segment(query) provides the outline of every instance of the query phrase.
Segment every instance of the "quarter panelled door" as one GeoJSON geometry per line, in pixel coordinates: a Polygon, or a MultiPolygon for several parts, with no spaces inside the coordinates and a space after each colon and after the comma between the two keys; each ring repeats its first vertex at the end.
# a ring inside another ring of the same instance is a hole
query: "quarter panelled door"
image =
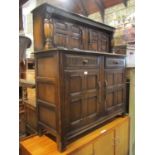
{"type": "Polygon", "coordinates": [[[97,117],[98,111],[99,110],[98,107],[99,103],[98,100],[99,88],[98,86],[99,74],[98,70],[86,70],[82,69],[84,70],[66,70],[65,73],[65,101],[66,99],[65,108],[66,106],[65,111],[66,121],[68,132],[71,131],[78,129],[86,124],[93,122],[97,117]]]}
{"type": "Polygon", "coordinates": [[[72,131],[74,129],[78,128],[82,125],[83,121],[83,97],[84,83],[83,85],[84,80],[84,76],[83,76],[81,71],[76,71],[69,70],[65,71],[65,86],[64,90],[65,94],[65,108],[66,128],[68,131],[66,132],[72,131]]]}
{"type": "Polygon", "coordinates": [[[114,111],[125,108],[124,107],[125,101],[125,86],[124,69],[105,69],[105,77],[104,84],[105,104],[105,108],[106,112],[110,114],[111,113],[114,111]]]}
{"type": "Polygon", "coordinates": [[[87,124],[93,122],[97,119],[99,111],[100,97],[99,99],[100,90],[100,86],[99,81],[100,83],[99,73],[98,69],[94,69],[90,70],[85,70],[83,71],[84,79],[84,112],[85,116],[84,114],[85,122],[87,124]]]}

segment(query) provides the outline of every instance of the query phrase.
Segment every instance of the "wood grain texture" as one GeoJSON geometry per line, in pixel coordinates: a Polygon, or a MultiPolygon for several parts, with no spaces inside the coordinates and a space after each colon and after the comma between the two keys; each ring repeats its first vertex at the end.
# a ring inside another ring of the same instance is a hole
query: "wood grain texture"
{"type": "Polygon", "coordinates": [[[112,130],[110,131],[105,135],[103,135],[97,138],[94,142],[94,151],[95,155],[114,155],[114,131],[112,130]]]}
{"type": "Polygon", "coordinates": [[[35,51],[43,50],[48,49],[54,48],[61,47],[69,49],[77,49],[92,50],[106,52],[110,52],[111,45],[110,41],[113,34],[113,32],[115,28],[109,26],[98,22],[93,21],[88,18],[83,17],[77,14],[74,14],[70,12],[60,9],[48,4],[44,4],[32,10],[33,14],[33,18],[34,46],[35,51]]]}
{"type": "Polygon", "coordinates": [[[125,117],[120,117],[107,124],[103,126],[83,137],[68,145],[66,151],[65,151],[61,153],[58,151],[56,143],[53,141],[48,137],[44,135],[40,137],[39,136],[35,136],[27,139],[20,142],[21,149],[23,154],[21,155],[45,155],[43,154],[49,155],[53,154],[54,155],[93,155],[91,154],[100,155],[114,155],[114,150],[116,154],[117,155],[125,155],[127,154],[123,154],[128,147],[128,143],[125,142],[128,140],[128,133],[129,117],[127,116],[125,117]],[[115,146],[115,137],[117,138],[118,137],[120,141],[121,147],[117,143],[115,146]],[[119,134],[123,131],[126,135],[125,139],[123,134],[119,134]]]}
{"type": "Polygon", "coordinates": [[[79,53],[71,50],[62,51],[60,50],[47,50],[49,51],[36,52],[36,80],[37,88],[36,86],[37,94],[38,120],[39,129],[43,128],[49,132],[54,132],[54,136],[56,135],[58,146],[62,146],[61,150],[65,149],[66,144],[70,142],[70,140],[76,139],[77,137],[101,124],[114,117],[125,112],[124,105],[125,107],[125,92],[124,94],[125,78],[125,66],[123,66],[124,63],[119,66],[113,64],[109,69],[109,63],[105,66],[106,59],[110,59],[112,62],[120,60],[124,62],[124,57],[116,55],[114,56],[95,53],[93,54],[88,52],[86,53],[83,51],[79,53]],[[63,137],[62,139],[59,137],[63,137]]]}
{"type": "Polygon", "coordinates": [[[129,121],[127,121],[123,123],[116,127],[115,132],[115,155],[129,155],[129,121]]]}
{"type": "Polygon", "coordinates": [[[125,58],[121,55],[111,54],[111,38],[114,30],[115,29],[107,25],[96,22],[78,15],[47,4],[43,4],[33,10],[34,45],[36,65],[36,92],[39,134],[42,134],[42,129],[56,137],[59,150],[63,152],[69,143],[88,131],[96,128],[110,119],[125,112],[124,105],[125,105],[124,98],[124,89],[121,87],[124,83],[125,58]],[[110,79],[112,89],[110,88],[108,78],[109,74],[112,79],[110,79]],[[105,78],[109,84],[105,89],[104,82],[105,78]]]}

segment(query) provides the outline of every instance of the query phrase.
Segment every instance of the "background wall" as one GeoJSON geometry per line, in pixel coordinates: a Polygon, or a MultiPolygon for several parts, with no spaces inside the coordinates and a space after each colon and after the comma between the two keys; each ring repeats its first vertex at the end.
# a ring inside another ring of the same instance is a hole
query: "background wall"
{"type": "MultiPolygon", "coordinates": [[[[104,22],[106,24],[112,26],[116,28],[116,30],[114,34],[114,45],[123,45],[134,42],[135,40],[135,18],[134,14],[135,10],[135,0],[128,0],[127,5],[127,7],[122,3],[119,4],[109,8],[105,9],[104,22]]],[[[102,19],[99,12],[96,12],[96,13],[89,15],[89,19],[90,18],[96,21],[101,22],[102,22],[102,19]]]]}

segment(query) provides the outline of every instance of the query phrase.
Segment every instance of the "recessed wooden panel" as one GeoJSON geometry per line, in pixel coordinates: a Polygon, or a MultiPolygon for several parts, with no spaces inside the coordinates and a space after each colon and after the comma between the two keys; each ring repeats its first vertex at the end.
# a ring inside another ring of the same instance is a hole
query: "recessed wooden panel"
{"type": "Polygon", "coordinates": [[[101,51],[108,52],[107,44],[107,40],[105,39],[101,39],[101,51]]]}
{"type": "Polygon", "coordinates": [[[103,33],[100,34],[100,39],[98,40],[99,44],[99,51],[108,52],[109,50],[109,44],[108,39],[109,41],[108,35],[107,35],[103,33]]]}
{"type": "Polygon", "coordinates": [[[123,94],[124,91],[125,90],[121,89],[117,91],[117,100],[118,104],[124,103],[124,92],[123,94]]]}
{"type": "Polygon", "coordinates": [[[116,85],[117,84],[122,84],[124,81],[124,77],[123,73],[125,72],[122,71],[120,72],[116,72],[115,75],[116,73],[115,78],[116,85]]]}
{"type": "Polygon", "coordinates": [[[89,45],[89,49],[92,50],[96,50],[94,51],[98,50],[98,35],[97,31],[91,30],[89,30],[89,43],[88,41],[89,45]]]}
{"type": "MultiPolygon", "coordinates": [[[[96,89],[97,88],[97,81],[99,81],[97,80],[97,75],[92,75],[91,74],[89,75],[89,73],[88,73],[88,75],[87,75],[87,89],[96,89]]],[[[89,72],[89,71],[88,71],[89,72]]]]}
{"type": "Polygon", "coordinates": [[[59,32],[58,34],[58,32],[54,34],[54,44],[59,47],[67,47],[67,37],[68,39],[67,35],[59,32]]]}
{"type": "Polygon", "coordinates": [[[89,50],[92,50],[97,51],[98,46],[97,43],[98,42],[93,42],[89,43],[89,50]]]}
{"type": "Polygon", "coordinates": [[[81,118],[82,110],[82,100],[80,99],[76,101],[70,103],[70,116],[71,122],[79,120],[81,118]]]}
{"type": "Polygon", "coordinates": [[[114,73],[113,72],[107,71],[105,76],[105,80],[106,80],[108,86],[112,86],[114,83],[114,73]]]}
{"type": "Polygon", "coordinates": [[[79,92],[82,90],[82,81],[81,76],[71,76],[70,79],[70,93],[79,92]]]}
{"type": "Polygon", "coordinates": [[[80,49],[80,38],[76,37],[77,36],[74,36],[70,37],[71,48],[75,48],[80,49]]]}
{"type": "Polygon", "coordinates": [[[54,19],[53,22],[54,20],[54,24],[55,30],[67,30],[68,26],[67,28],[67,24],[62,21],[64,20],[58,20],[54,19]]]}
{"type": "Polygon", "coordinates": [[[39,107],[39,120],[45,124],[55,129],[56,129],[56,114],[54,110],[53,112],[53,109],[39,104],[38,109],[39,107]]]}
{"type": "Polygon", "coordinates": [[[110,92],[112,93],[108,93],[106,97],[106,107],[108,108],[113,106],[114,100],[114,92],[110,92]]]}
{"type": "Polygon", "coordinates": [[[89,30],[89,35],[90,39],[89,37],[90,41],[90,42],[94,42],[97,41],[98,37],[98,32],[94,30],[89,30]]]}
{"type": "Polygon", "coordinates": [[[54,104],[56,104],[55,101],[55,85],[51,84],[52,83],[38,82],[37,87],[39,88],[37,89],[38,95],[37,94],[38,99],[54,104]]]}
{"type": "Polygon", "coordinates": [[[69,40],[71,49],[72,48],[76,48],[80,49],[80,45],[82,44],[82,39],[81,41],[82,37],[82,34],[81,36],[82,30],[76,25],[71,25],[70,30],[70,37],[69,40]]]}
{"type": "Polygon", "coordinates": [[[72,25],[71,28],[72,33],[75,34],[80,34],[81,33],[81,29],[76,25],[72,25]]]}
{"type": "Polygon", "coordinates": [[[46,77],[51,78],[56,75],[58,71],[57,68],[57,60],[55,55],[54,54],[52,58],[52,56],[50,57],[39,58],[37,61],[37,69],[38,71],[37,76],[40,77],[46,77]],[[51,67],[46,67],[48,66],[53,66],[51,67]]]}
{"type": "Polygon", "coordinates": [[[87,98],[87,108],[88,112],[87,110],[88,113],[86,114],[90,115],[96,113],[97,113],[97,97],[95,96],[93,97],[91,97],[87,98]]]}

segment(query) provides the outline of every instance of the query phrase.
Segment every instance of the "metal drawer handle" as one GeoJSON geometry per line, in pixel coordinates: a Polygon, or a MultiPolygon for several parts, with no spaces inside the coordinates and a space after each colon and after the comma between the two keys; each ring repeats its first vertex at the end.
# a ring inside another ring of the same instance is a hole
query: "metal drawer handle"
{"type": "Polygon", "coordinates": [[[108,83],[106,79],[104,82],[105,89],[106,88],[107,88],[108,83]]]}
{"type": "Polygon", "coordinates": [[[105,90],[104,95],[105,95],[104,98],[106,103],[107,97],[107,88],[108,84],[107,80],[104,81],[104,85],[105,89],[104,87],[105,90]]]}
{"type": "Polygon", "coordinates": [[[82,64],[87,64],[88,62],[87,58],[86,60],[85,58],[82,62],[84,63],[82,64]]]}
{"type": "Polygon", "coordinates": [[[113,61],[113,64],[119,64],[119,62],[117,61],[113,61]]]}

